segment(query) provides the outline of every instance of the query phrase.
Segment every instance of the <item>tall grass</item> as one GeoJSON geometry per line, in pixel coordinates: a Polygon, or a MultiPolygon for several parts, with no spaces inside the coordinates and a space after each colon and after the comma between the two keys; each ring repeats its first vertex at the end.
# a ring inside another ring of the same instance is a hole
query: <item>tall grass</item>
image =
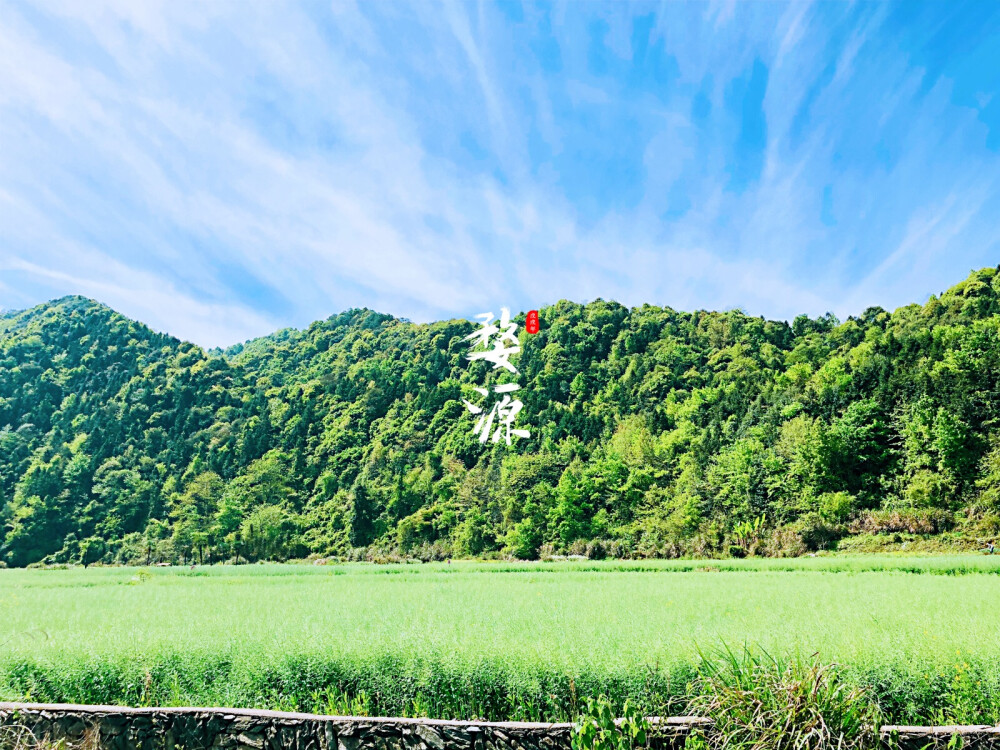
{"type": "Polygon", "coordinates": [[[783,660],[761,651],[747,648],[738,653],[723,647],[702,661],[689,706],[690,712],[713,719],[707,731],[710,746],[719,750],[826,750],[830,748],[860,750],[877,746],[881,712],[873,697],[864,689],[845,680],[836,665],[823,663],[817,658],[783,660]]]}
{"type": "Polygon", "coordinates": [[[150,570],[148,576],[126,569],[0,571],[0,691],[4,698],[142,705],[219,705],[452,718],[570,720],[585,698],[604,694],[618,706],[628,700],[649,714],[679,713],[706,685],[700,647],[757,645],[784,663],[838,663],[838,679],[865,692],[889,720],[901,723],[1000,721],[1000,628],[995,607],[1000,591],[1000,559],[987,557],[941,558],[813,558],[791,561],[678,561],[614,563],[400,565],[396,566],[256,566],[150,570]]]}

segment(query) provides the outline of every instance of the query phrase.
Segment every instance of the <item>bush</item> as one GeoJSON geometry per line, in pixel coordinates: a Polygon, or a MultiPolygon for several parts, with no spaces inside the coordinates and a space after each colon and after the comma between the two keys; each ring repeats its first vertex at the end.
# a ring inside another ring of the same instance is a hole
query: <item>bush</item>
{"type": "Polygon", "coordinates": [[[506,534],[506,547],[509,554],[518,559],[530,560],[538,558],[541,545],[541,534],[535,523],[530,519],[523,519],[506,534]]]}
{"type": "Polygon", "coordinates": [[[955,494],[955,488],[952,483],[948,481],[942,473],[936,471],[920,470],[911,478],[904,488],[903,495],[908,504],[916,508],[930,508],[946,504],[955,494]]]}
{"type": "Polygon", "coordinates": [[[795,557],[803,555],[809,550],[803,539],[801,533],[790,525],[786,525],[775,529],[765,546],[765,555],[772,557],[795,557]]]}
{"type": "Polygon", "coordinates": [[[907,533],[914,534],[934,534],[949,530],[954,526],[954,515],[943,509],[891,509],[889,510],[869,511],[863,514],[848,526],[851,534],[861,534],[865,533],[876,534],[907,533]]]}
{"type": "Polygon", "coordinates": [[[433,543],[424,542],[412,551],[413,558],[414,557],[422,562],[439,562],[449,559],[452,555],[452,549],[449,543],[443,540],[439,540],[433,543]]]}
{"type": "Polygon", "coordinates": [[[974,523],[973,528],[980,533],[989,536],[995,536],[1000,535],[1000,516],[995,513],[988,513],[974,523]]]}
{"type": "Polygon", "coordinates": [[[628,541],[622,540],[604,541],[606,558],[617,559],[630,559],[635,557],[634,548],[628,541]]]}
{"type": "Polygon", "coordinates": [[[817,499],[820,514],[826,519],[835,523],[844,523],[856,512],[858,504],[855,496],[845,492],[835,492],[821,494],[817,499]]]}
{"type": "Polygon", "coordinates": [[[584,554],[588,559],[597,560],[604,560],[608,555],[607,544],[601,540],[592,540],[587,543],[585,547],[584,554]]]}
{"type": "Polygon", "coordinates": [[[589,542],[583,538],[572,541],[566,549],[566,556],[585,557],[589,542]]]}
{"type": "Polygon", "coordinates": [[[831,548],[842,535],[842,529],[829,523],[818,513],[806,513],[792,525],[794,529],[800,536],[807,550],[812,551],[822,550],[831,548]]]}

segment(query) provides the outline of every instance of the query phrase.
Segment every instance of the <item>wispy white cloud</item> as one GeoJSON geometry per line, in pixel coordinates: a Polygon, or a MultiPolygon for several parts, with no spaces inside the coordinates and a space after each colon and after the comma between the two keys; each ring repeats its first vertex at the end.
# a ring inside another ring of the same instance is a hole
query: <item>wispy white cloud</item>
{"type": "MultiPolygon", "coordinates": [[[[1000,227],[990,228],[981,233],[974,233],[973,222],[989,198],[989,190],[981,189],[959,195],[953,194],[944,199],[939,205],[929,206],[911,216],[897,245],[852,291],[840,308],[855,310],[872,305],[879,305],[886,296],[902,297],[909,290],[920,285],[920,278],[939,278],[939,283],[926,292],[933,293],[943,291],[946,285],[974,269],[973,264],[963,268],[960,261],[953,253],[953,249],[965,241],[978,243],[980,247],[996,247],[1000,240],[1000,227]]],[[[922,302],[922,297],[909,301],[922,302]]]]}
{"type": "Polygon", "coordinates": [[[76,293],[97,299],[125,314],[143,321],[160,317],[163,310],[170,310],[169,333],[186,340],[226,340],[236,332],[241,338],[248,338],[261,329],[275,329],[276,323],[273,319],[250,312],[240,306],[205,303],[185,295],[152,274],[144,273],[81,248],[72,248],[69,252],[77,263],[72,273],[18,259],[0,259],[0,272],[18,272],[70,288],[76,293]]]}
{"type": "Polygon", "coordinates": [[[650,28],[646,59],[670,58],[654,75],[636,78],[639,20],[624,6],[602,6],[597,14],[609,33],[592,35],[589,16],[529,8],[511,24],[491,5],[342,4],[316,15],[294,6],[120,2],[9,7],[0,33],[0,141],[13,147],[0,149],[0,222],[10,228],[0,246],[0,306],[16,307],[68,292],[86,293],[160,328],[207,345],[225,344],[360,305],[420,320],[597,296],[687,308],[742,308],[765,316],[858,312],[870,303],[890,307],[920,298],[996,257],[997,155],[982,148],[984,126],[974,111],[952,105],[947,80],[927,89],[919,65],[882,43],[888,14],[878,8],[715,4],[707,9],[666,4],[650,28]],[[756,60],[769,71],[762,109],[766,132],[760,175],[738,190],[728,184],[745,114],[740,93],[756,60]],[[590,46],[605,43],[609,63],[593,68],[590,46]],[[820,221],[823,200],[836,222],[820,221]]]}

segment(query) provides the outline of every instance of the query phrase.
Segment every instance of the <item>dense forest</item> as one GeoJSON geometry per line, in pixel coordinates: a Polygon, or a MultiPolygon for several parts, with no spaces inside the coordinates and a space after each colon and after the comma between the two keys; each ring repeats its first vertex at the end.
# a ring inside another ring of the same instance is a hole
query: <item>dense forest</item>
{"type": "Polygon", "coordinates": [[[368,310],[351,310],[300,330],[286,330],[221,351],[208,351],[159,333],[86,298],[70,297],[0,317],[0,554],[7,565],[243,561],[321,556],[348,559],[586,556],[785,555],[836,547],[858,549],[945,539],[953,544],[980,545],[1000,531],[1000,272],[988,267],[937,297],[890,312],[872,307],[842,322],[831,315],[774,322],[740,312],[683,312],[647,305],[630,309],[601,299],[585,305],[563,301],[540,311],[540,333],[519,332],[520,426],[532,432],[510,445],[478,442],[464,399],[478,398],[472,388],[509,380],[509,373],[467,358],[475,322],[454,320],[422,326],[368,310]]]}

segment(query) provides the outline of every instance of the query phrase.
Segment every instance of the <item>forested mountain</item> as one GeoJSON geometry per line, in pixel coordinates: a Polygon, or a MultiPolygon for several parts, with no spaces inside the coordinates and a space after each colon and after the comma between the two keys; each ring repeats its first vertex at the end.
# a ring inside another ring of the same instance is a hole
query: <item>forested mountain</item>
{"type": "Polygon", "coordinates": [[[477,399],[474,387],[512,379],[484,362],[468,362],[470,321],[418,325],[366,310],[351,310],[301,330],[287,330],[222,351],[209,352],[154,331],[86,298],[71,297],[0,317],[0,553],[7,564],[281,559],[312,554],[344,557],[506,555],[529,558],[556,553],[634,556],[697,554],[791,554],[895,534],[951,533],[952,538],[987,539],[1000,527],[1000,272],[981,269],[941,296],[890,312],[875,307],[847,320],[798,318],[790,325],[735,312],[687,312],[646,305],[632,309],[600,300],[583,306],[564,301],[540,311],[540,333],[519,332],[520,424],[533,433],[510,446],[478,443],[464,399],[477,399]]]}

